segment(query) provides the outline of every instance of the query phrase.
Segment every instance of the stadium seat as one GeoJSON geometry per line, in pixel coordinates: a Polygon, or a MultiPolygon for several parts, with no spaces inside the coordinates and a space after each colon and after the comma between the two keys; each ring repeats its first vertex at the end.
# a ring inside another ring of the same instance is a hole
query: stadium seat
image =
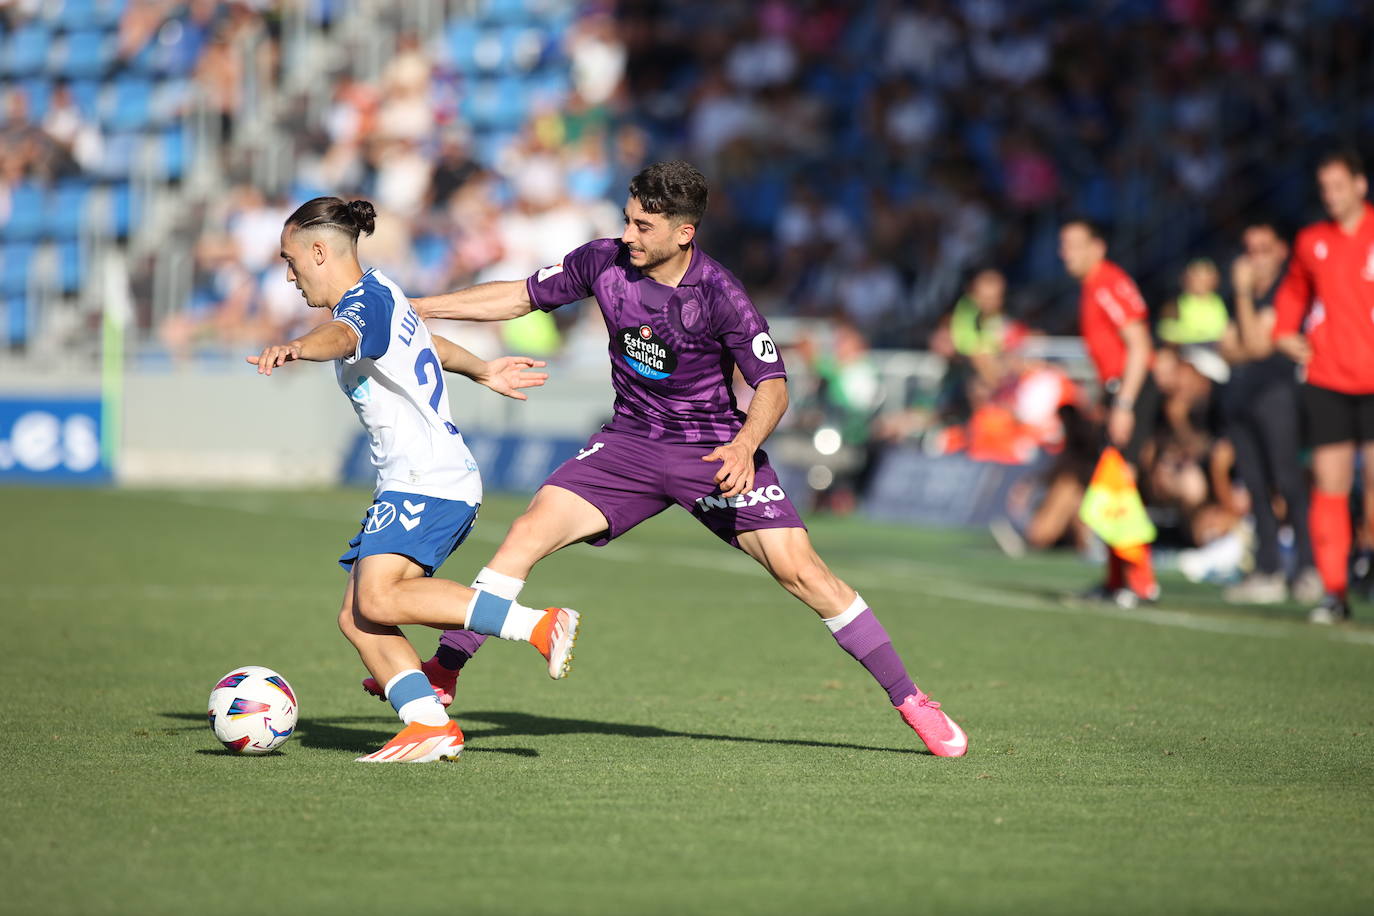
{"type": "Polygon", "coordinates": [[[528,27],[511,27],[503,30],[502,39],[503,54],[502,59],[503,72],[513,72],[528,73],[538,68],[549,52],[553,38],[547,31],[528,27]]]}
{"type": "Polygon", "coordinates": [[[58,285],[63,294],[71,294],[76,292],[80,287],[82,261],[80,244],[74,241],[60,242],[57,246],[58,278],[58,285]]]}
{"type": "Polygon", "coordinates": [[[539,11],[530,9],[530,4],[525,0],[487,0],[480,4],[479,13],[483,20],[499,23],[527,23],[538,20],[539,11]]]}
{"type": "Polygon", "coordinates": [[[56,73],[69,79],[99,78],[113,61],[114,39],[113,33],[100,30],[86,29],[70,33],[61,44],[54,67],[56,73]]]}
{"type": "Polygon", "coordinates": [[[24,182],[14,187],[10,193],[10,214],[3,233],[5,239],[11,241],[28,241],[36,239],[41,234],[43,222],[44,193],[41,186],[33,182],[24,182]]]}
{"type": "Polygon", "coordinates": [[[49,107],[53,87],[51,81],[43,77],[33,77],[24,80],[21,84],[28,103],[29,123],[33,125],[39,125],[46,115],[49,107]]]}
{"type": "Polygon", "coordinates": [[[56,12],[49,18],[57,25],[65,29],[77,29],[88,26],[103,20],[101,7],[110,5],[100,3],[95,0],[60,0],[60,3],[50,4],[57,7],[56,12]]]}
{"type": "Polygon", "coordinates": [[[126,239],[133,224],[133,215],[135,211],[132,189],[127,181],[119,181],[109,187],[110,200],[107,215],[108,221],[104,227],[108,233],[118,239],[126,239]]]}
{"type": "Polygon", "coordinates": [[[518,78],[511,77],[499,80],[485,80],[475,82],[461,103],[462,113],[474,127],[498,130],[510,130],[518,128],[525,121],[529,100],[523,84],[518,78]]]}
{"type": "Polygon", "coordinates": [[[5,303],[6,313],[5,326],[7,342],[11,348],[21,347],[27,342],[31,325],[29,303],[27,297],[22,294],[5,296],[5,303]]]}
{"type": "Polygon", "coordinates": [[[44,235],[59,240],[73,240],[77,238],[83,226],[85,212],[91,189],[84,181],[64,181],[47,194],[44,206],[44,235]]]}
{"type": "Polygon", "coordinates": [[[26,294],[31,263],[37,247],[32,243],[22,242],[7,244],[0,248],[0,294],[7,298],[26,294]]]}
{"type": "Polygon", "coordinates": [[[446,36],[447,46],[453,68],[460,73],[466,75],[474,75],[479,69],[477,58],[477,49],[481,35],[479,29],[469,21],[461,20],[453,23],[449,26],[446,36]]]}
{"type": "Polygon", "coordinates": [[[95,120],[98,116],[99,103],[101,84],[96,80],[79,80],[71,83],[69,87],[73,101],[84,118],[95,120]]]}
{"type": "Polygon", "coordinates": [[[164,180],[179,180],[184,175],[189,139],[189,130],[184,124],[164,130],[159,141],[158,174],[164,180]]]}
{"type": "Polygon", "coordinates": [[[104,154],[97,172],[100,177],[116,180],[129,177],[136,157],[142,146],[142,136],[136,132],[123,132],[106,135],[104,154]]]}
{"type": "Polygon", "coordinates": [[[139,131],[151,125],[152,119],[153,86],[149,80],[139,77],[121,76],[115,80],[102,100],[102,122],[110,131],[121,132],[139,131]]]}
{"type": "Polygon", "coordinates": [[[32,75],[42,71],[48,59],[52,43],[52,34],[48,27],[40,22],[34,21],[20,27],[9,34],[4,50],[0,57],[4,74],[11,77],[32,75]]]}

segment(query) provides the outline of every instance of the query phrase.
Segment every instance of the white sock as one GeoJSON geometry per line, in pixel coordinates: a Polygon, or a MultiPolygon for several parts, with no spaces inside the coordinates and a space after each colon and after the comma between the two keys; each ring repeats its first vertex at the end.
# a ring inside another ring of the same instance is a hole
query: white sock
{"type": "Polygon", "coordinates": [[[831,632],[835,633],[850,623],[865,610],[869,607],[857,593],[854,601],[846,610],[836,617],[824,619],[823,622],[831,632]]]}
{"type": "Polygon", "coordinates": [[[516,603],[512,603],[510,610],[501,628],[499,638],[506,640],[529,641],[533,630],[545,615],[544,611],[531,608],[516,603]]]}
{"type": "Polygon", "coordinates": [[[513,600],[517,599],[525,584],[525,580],[502,574],[494,571],[487,567],[483,567],[479,572],[471,585],[474,590],[479,588],[503,598],[513,600]]]}
{"type": "Polygon", "coordinates": [[[427,698],[419,698],[406,703],[397,711],[399,717],[407,725],[418,723],[430,726],[442,726],[448,723],[449,718],[444,708],[436,695],[432,695],[427,698]]]}

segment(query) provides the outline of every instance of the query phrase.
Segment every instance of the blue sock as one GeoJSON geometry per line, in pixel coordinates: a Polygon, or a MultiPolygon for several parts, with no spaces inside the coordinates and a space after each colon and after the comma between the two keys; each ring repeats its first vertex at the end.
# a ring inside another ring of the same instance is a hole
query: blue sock
{"type": "Polygon", "coordinates": [[[385,689],[387,699],[402,720],[408,725],[417,722],[427,725],[442,725],[448,722],[448,716],[425,675],[417,669],[410,669],[399,673],[388,682],[385,689]]]}
{"type": "Polygon", "coordinates": [[[468,618],[464,629],[476,633],[508,640],[529,641],[535,628],[544,617],[545,612],[521,605],[512,600],[479,588],[475,593],[468,608],[468,618]]]}

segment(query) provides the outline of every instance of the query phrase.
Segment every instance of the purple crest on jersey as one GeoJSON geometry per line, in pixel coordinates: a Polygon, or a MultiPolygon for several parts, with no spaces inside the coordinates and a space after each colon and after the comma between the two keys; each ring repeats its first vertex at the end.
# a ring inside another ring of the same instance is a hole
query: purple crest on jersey
{"type": "Polygon", "coordinates": [[[687,271],[676,289],[649,280],[630,264],[627,251],[617,239],[601,239],[569,252],[560,264],[545,268],[526,280],[532,304],[545,311],[591,296],[596,298],[610,334],[609,348],[616,399],[610,429],[667,441],[716,444],[731,441],[744,421],[730,385],[736,365],[748,383],[755,386],[768,378],[786,378],[785,368],[763,319],[735,277],[696,247],[687,271]]]}

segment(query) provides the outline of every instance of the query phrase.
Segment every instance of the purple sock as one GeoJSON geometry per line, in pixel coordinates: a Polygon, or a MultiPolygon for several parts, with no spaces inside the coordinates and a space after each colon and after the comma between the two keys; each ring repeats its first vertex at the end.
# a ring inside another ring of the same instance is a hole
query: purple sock
{"type": "Polygon", "coordinates": [[[466,630],[444,630],[435,656],[443,666],[451,670],[460,671],[486,640],[486,636],[466,630]]]}
{"type": "Polygon", "coordinates": [[[851,622],[832,634],[839,646],[861,663],[888,694],[893,705],[898,706],[909,696],[917,692],[916,688],[894,648],[884,628],[870,609],[866,609],[851,622]]]}

